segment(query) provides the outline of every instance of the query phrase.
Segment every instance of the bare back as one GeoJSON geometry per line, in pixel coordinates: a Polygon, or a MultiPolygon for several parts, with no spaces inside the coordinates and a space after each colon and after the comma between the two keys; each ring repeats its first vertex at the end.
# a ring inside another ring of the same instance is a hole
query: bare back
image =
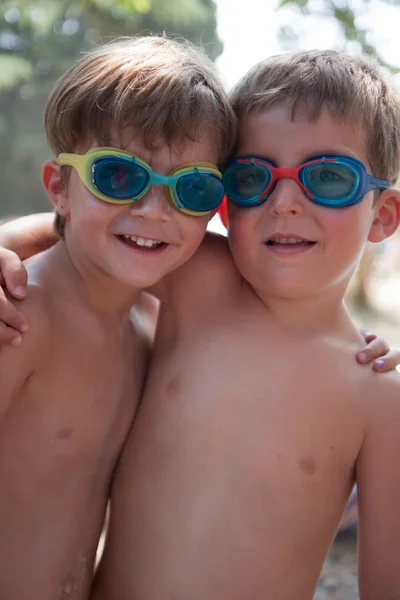
{"type": "Polygon", "coordinates": [[[96,600],[166,600],[242,600],[249,597],[255,600],[311,600],[326,555],[355,479],[356,461],[370,422],[376,381],[387,378],[357,366],[353,358],[360,339],[351,326],[336,335],[296,336],[270,317],[248,286],[227,266],[225,276],[209,282],[208,292],[200,273],[197,293],[161,310],[158,335],[146,389],[116,477],[111,504],[111,525],[104,557],[97,576],[93,596],[96,600]]]}
{"type": "Polygon", "coordinates": [[[24,309],[31,319],[32,327],[21,348],[0,348],[0,378],[3,383],[0,395],[0,528],[2,533],[0,543],[0,597],[16,600],[53,600],[64,598],[84,600],[89,594],[97,545],[102,527],[113,471],[136,408],[142,386],[147,356],[147,344],[131,322],[118,329],[112,326],[112,319],[99,319],[81,306],[73,291],[63,288],[62,273],[55,274],[44,267],[45,259],[39,256],[28,268],[31,284],[24,309]],[[10,365],[18,365],[18,369],[11,369],[10,365]]]}

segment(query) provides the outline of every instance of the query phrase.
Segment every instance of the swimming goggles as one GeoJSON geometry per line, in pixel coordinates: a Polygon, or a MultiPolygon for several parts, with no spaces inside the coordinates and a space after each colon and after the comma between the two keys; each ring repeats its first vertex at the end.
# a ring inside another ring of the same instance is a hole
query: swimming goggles
{"type": "Polygon", "coordinates": [[[206,214],[216,209],[220,204],[224,195],[224,191],[221,174],[214,165],[206,163],[186,164],[175,169],[167,176],[160,175],[154,172],[148,164],[139,157],[115,148],[104,147],[91,149],[85,155],[62,153],[57,158],[58,165],[68,165],[74,167],[83,183],[91,193],[99,199],[109,203],[118,204],[126,204],[137,201],[144,196],[152,185],[162,184],[168,187],[168,199],[175,208],[189,215],[198,216],[206,214]]]}
{"type": "Polygon", "coordinates": [[[358,160],[351,157],[339,155],[327,155],[311,159],[297,167],[291,168],[279,168],[269,161],[262,158],[252,157],[238,157],[228,167],[223,176],[223,181],[227,196],[235,204],[240,207],[250,207],[262,204],[267,200],[272,193],[278,180],[282,178],[289,178],[295,180],[307,197],[313,202],[320,205],[339,208],[353,205],[361,202],[366,193],[374,189],[382,190],[392,186],[391,181],[374,177],[367,173],[365,166],[358,160]]]}

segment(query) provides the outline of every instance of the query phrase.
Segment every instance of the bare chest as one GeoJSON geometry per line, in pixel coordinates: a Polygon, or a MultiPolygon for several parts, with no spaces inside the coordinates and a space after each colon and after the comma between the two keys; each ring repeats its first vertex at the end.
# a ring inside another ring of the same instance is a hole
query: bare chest
{"type": "Polygon", "coordinates": [[[118,343],[112,338],[99,344],[73,335],[68,341],[55,342],[45,362],[41,363],[11,400],[6,411],[2,415],[0,426],[0,450],[8,455],[8,459],[19,465],[31,464],[36,472],[50,473],[53,469],[70,470],[77,475],[80,470],[86,475],[91,472],[109,472],[113,466],[134,416],[143,383],[146,358],[138,338],[131,339],[131,343],[118,343]]]}
{"type": "Polygon", "coordinates": [[[158,566],[169,585],[173,576],[177,597],[186,598],[192,589],[201,589],[197,597],[216,597],[213,586],[218,580],[218,597],[229,598],[310,598],[326,553],[342,514],[354,479],[354,465],[363,434],[363,427],[354,398],[357,394],[357,384],[345,370],[346,359],[335,359],[336,353],[325,349],[315,361],[315,352],[278,343],[256,333],[250,337],[244,331],[238,336],[215,328],[208,334],[203,332],[168,347],[168,353],[156,350],[142,402],[121,465],[122,478],[116,480],[116,488],[133,516],[132,548],[138,558],[144,545],[148,550],[137,569],[135,581],[143,586],[143,596],[152,597],[140,574],[158,566]],[[158,533],[148,541],[149,528],[158,533]],[[187,573],[187,579],[182,580],[181,573],[187,573]]]}
{"type": "Polygon", "coordinates": [[[146,437],[161,456],[156,457],[179,478],[184,469],[190,479],[202,477],[221,482],[221,474],[237,491],[239,483],[246,490],[255,489],[267,496],[273,491],[280,490],[306,496],[318,491],[322,499],[334,485],[342,498],[347,494],[352,480],[355,461],[363,436],[363,422],[358,412],[357,393],[357,378],[354,382],[344,368],[347,358],[335,359],[336,353],[322,349],[318,360],[313,349],[301,352],[301,347],[281,347],[257,337],[243,339],[223,334],[220,340],[205,336],[171,352],[153,363],[137,422],[137,435],[146,437]]]}

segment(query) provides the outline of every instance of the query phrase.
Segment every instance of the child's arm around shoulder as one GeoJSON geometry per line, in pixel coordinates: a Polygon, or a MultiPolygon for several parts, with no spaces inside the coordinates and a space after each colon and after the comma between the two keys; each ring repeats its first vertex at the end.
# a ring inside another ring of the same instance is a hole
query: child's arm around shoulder
{"type": "Polygon", "coordinates": [[[359,574],[360,600],[386,600],[400,598],[400,472],[399,464],[400,456],[400,374],[393,370],[380,376],[370,373],[367,391],[364,398],[360,398],[360,404],[365,406],[366,422],[365,437],[356,462],[356,477],[358,489],[359,535],[359,574]]]}
{"type": "Polygon", "coordinates": [[[16,253],[23,260],[32,256],[54,245],[59,239],[54,226],[55,221],[55,217],[54,213],[41,213],[39,214],[34,214],[10,220],[3,220],[0,224],[0,245],[16,253]]]}

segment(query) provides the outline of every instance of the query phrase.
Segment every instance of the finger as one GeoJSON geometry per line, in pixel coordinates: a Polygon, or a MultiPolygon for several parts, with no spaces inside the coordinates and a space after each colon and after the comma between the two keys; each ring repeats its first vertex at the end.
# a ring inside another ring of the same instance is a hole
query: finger
{"type": "Polygon", "coordinates": [[[360,331],[363,336],[366,343],[368,343],[376,339],[377,338],[376,334],[373,333],[369,331],[362,329],[360,331]]]}
{"type": "Polygon", "coordinates": [[[376,338],[371,341],[363,348],[358,352],[356,356],[358,361],[364,364],[380,358],[387,354],[389,351],[389,346],[384,340],[380,338],[376,338]]]}
{"type": "Polygon", "coordinates": [[[376,359],[373,363],[373,369],[380,372],[383,372],[395,369],[396,367],[400,365],[400,351],[391,349],[383,357],[376,359]]]}
{"type": "Polygon", "coordinates": [[[0,270],[3,281],[11,295],[18,299],[24,298],[26,294],[27,276],[27,272],[19,257],[14,253],[3,248],[0,255],[0,270]]]}
{"type": "Polygon", "coordinates": [[[0,323],[0,344],[7,344],[11,345],[16,346],[20,345],[22,341],[22,335],[12,327],[8,327],[5,323],[0,323]]]}
{"type": "Polygon", "coordinates": [[[3,290],[0,289],[0,324],[1,324],[15,330],[18,333],[23,333],[29,330],[29,320],[26,315],[18,311],[12,303],[4,294],[3,290]]]}

